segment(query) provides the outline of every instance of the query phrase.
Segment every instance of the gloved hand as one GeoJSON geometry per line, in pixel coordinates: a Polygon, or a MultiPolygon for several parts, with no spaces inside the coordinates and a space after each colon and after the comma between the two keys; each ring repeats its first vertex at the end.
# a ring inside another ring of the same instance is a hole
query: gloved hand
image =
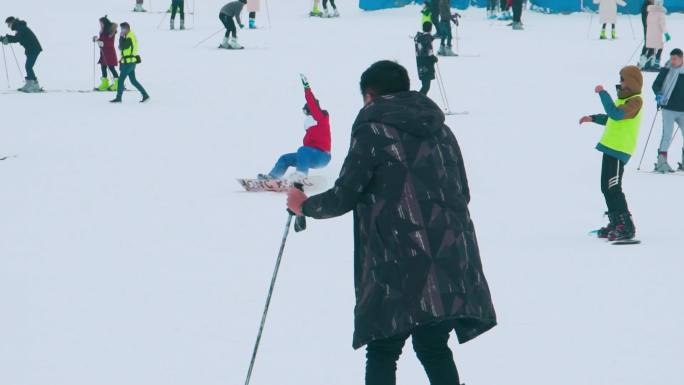
{"type": "Polygon", "coordinates": [[[9,44],[9,40],[7,36],[3,36],[5,37],[2,37],[1,41],[3,45],[7,45],[9,44]]]}
{"type": "Polygon", "coordinates": [[[104,43],[103,41],[99,41],[98,39],[97,44],[100,48],[103,48],[104,47],[104,43]]]}
{"type": "Polygon", "coordinates": [[[244,24],[239,24],[239,28],[242,29],[244,29],[244,24]]]}
{"type": "Polygon", "coordinates": [[[658,106],[660,106],[663,98],[663,95],[659,93],[655,95],[655,99],[658,106]]]}
{"type": "Polygon", "coordinates": [[[99,39],[98,38],[97,36],[93,36],[92,41],[95,42],[99,39]]]}
{"type": "Polygon", "coordinates": [[[671,38],[670,34],[666,32],[665,35],[665,41],[668,42],[672,39],[671,38]]]}
{"type": "Polygon", "coordinates": [[[300,76],[302,83],[305,89],[306,88],[310,88],[310,85],[307,78],[304,74],[300,74],[300,76]]]}

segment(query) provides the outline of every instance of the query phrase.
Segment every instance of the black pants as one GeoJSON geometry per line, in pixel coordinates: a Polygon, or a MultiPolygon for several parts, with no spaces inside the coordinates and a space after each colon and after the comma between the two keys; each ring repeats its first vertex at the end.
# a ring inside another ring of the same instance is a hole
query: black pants
{"type": "Polygon", "coordinates": [[[180,15],[180,20],[184,20],[185,16],[184,9],[184,0],[172,0],[171,9],[171,20],[175,19],[177,11],[180,15]]]}
{"type": "Polygon", "coordinates": [[[513,22],[520,23],[523,9],[523,0],[513,0],[512,3],[513,18],[513,22]]]}
{"type": "Polygon", "coordinates": [[[101,69],[102,77],[105,78],[107,77],[107,68],[111,72],[114,78],[118,78],[119,76],[115,66],[108,66],[104,64],[102,64],[100,65],[101,69]]]}
{"type": "Polygon", "coordinates": [[[37,80],[36,75],[34,71],[34,67],[40,52],[36,52],[38,53],[26,53],[26,63],[25,61],[26,79],[28,80],[37,80]]]}
{"type": "Polygon", "coordinates": [[[256,12],[250,12],[249,14],[249,18],[251,19],[255,19],[256,15],[256,12]]]}
{"type": "Polygon", "coordinates": [[[487,10],[489,11],[493,11],[497,9],[496,8],[497,0],[488,0],[487,10]]]}
{"type": "Polygon", "coordinates": [[[453,329],[453,322],[445,322],[438,324],[419,327],[415,329],[410,333],[382,340],[373,341],[367,345],[365,385],[396,385],[396,364],[401,354],[404,345],[409,336],[412,336],[414,350],[425,370],[431,385],[456,385],[460,384],[458,373],[454,362],[452,353],[447,344],[450,334],[453,329]]]}
{"type": "MultiPolygon", "coordinates": [[[[602,30],[603,28],[605,31],[607,24],[608,23],[604,23],[602,26],[602,30]]],[[[611,24],[612,26],[613,31],[616,27],[616,24],[614,23],[611,24]]]]}
{"type": "Polygon", "coordinates": [[[506,0],[501,0],[500,2],[500,6],[502,11],[507,11],[509,7],[508,6],[508,1],[506,0]]]}
{"type": "Polygon", "coordinates": [[[225,37],[230,37],[231,33],[233,37],[237,37],[236,34],[236,26],[234,20],[233,22],[233,18],[222,13],[219,16],[220,21],[221,21],[226,29],[225,37]]]}
{"type": "Polygon", "coordinates": [[[625,163],[611,156],[604,154],[603,156],[601,178],[601,190],[605,198],[608,211],[612,213],[616,213],[629,212],[625,196],[622,189],[622,181],[625,163]]]}
{"type": "Polygon", "coordinates": [[[661,58],[662,53],[662,49],[647,48],[645,53],[648,58],[650,58],[655,55],[656,61],[659,61],[661,58]]]}
{"type": "Polygon", "coordinates": [[[333,9],[336,9],[335,0],[323,0],[322,4],[324,9],[327,9],[327,5],[328,1],[329,1],[333,9]]]}
{"type": "Polygon", "coordinates": [[[427,96],[428,93],[430,88],[431,82],[431,80],[427,79],[421,79],[421,89],[418,91],[422,94],[427,96]]]}

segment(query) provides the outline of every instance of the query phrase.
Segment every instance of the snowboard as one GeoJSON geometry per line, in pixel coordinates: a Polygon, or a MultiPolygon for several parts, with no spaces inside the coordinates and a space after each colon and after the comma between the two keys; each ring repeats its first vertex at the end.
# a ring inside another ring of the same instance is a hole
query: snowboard
{"type": "MultiPolygon", "coordinates": [[[[605,239],[607,243],[611,244],[612,245],[632,245],[639,244],[642,242],[638,239],[624,240],[610,241],[606,239],[605,239]]],[[[588,235],[592,236],[596,236],[598,234],[599,230],[592,230],[588,235]]],[[[601,239],[603,238],[599,238],[597,239],[601,239]]]]}
{"type": "MultiPolygon", "coordinates": [[[[288,179],[265,179],[246,178],[242,179],[237,179],[238,183],[244,188],[246,192],[285,192],[294,187],[294,183],[288,179]]],[[[315,190],[319,189],[325,185],[325,178],[321,176],[313,176],[307,178],[307,180],[303,183],[305,191],[315,190]]]]}

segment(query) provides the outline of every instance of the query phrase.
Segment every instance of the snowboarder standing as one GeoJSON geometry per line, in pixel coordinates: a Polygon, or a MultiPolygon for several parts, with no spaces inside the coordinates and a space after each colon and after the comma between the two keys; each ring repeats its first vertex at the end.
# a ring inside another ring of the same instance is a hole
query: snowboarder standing
{"type": "MultiPolygon", "coordinates": [[[[656,100],[659,106],[662,110],[663,128],[662,136],[658,152],[658,158],[654,171],[663,173],[675,171],[669,165],[667,161],[667,155],[673,136],[674,125],[677,123],[684,138],[684,55],[682,50],[677,48],[672,50],[670,60],[660,71],[652,86],[653,91],[656,95],[656,100]]],[[[682,162],[679,164],[678,171],[684,171],[684,147],[682,150],[682,162]]]]}
{"type": "Polygon", "coordinates": [[[38,82],[34,69],[38,56],[42,52],[42,48],[36,36],[28,26],[26,22],[10,16],[6,20],[6,24],[10,30],[15,31],[15,35],[6,35],[0,39],[4,45],[12,43],[18,43],[24,47],[26,57],[25,68],[26,72],[25,85],[17,90],[24,92],[30,93],[39,92],[43,92],[38,82]]]}
{"type": "Polygon", "coordinates": [[[136,4],[134,8],[133,12],[146,12],[146,11],[143,7],[143,1],[145,0],[136,0],[136,4]]]}
{"type": "Polygon", "coordinates": [[[614,102],[609,93],[600,85],[595,88],[595,92],[599,95],[606,114],[585,116],[580,119],[580,124],[591,122],[605,126],[604,134],[596,149],[603,153],[601,180],[601,189],[604,195],[608,210],[609,224],[597,231],[598,237],[614,241],[624,241],[633,239],[636,231],[622,188],[622,182],[625,164],[629,161],[636,148],[642,113],[643,100],[641,94],[643,79],[641,72],[636,66],[626,66],[620,72],[620,83],[617,87],[618,91],[618,99],[614,102]]]}
{"type": "Polygon", "coordinates": [[[226,29],[226,32],[222,42],[219,48],[234,49],[242,49],[243,47],[238,44],[236,23],[242,29],[244,26],[241,21],[240,15],[247,0],[236,0],[224,5],[221,9],[219,16],[220,20],[226,29]]]}
{"type": "Polygon", "coordinates": [[[470,195],[463,159],[457,140],[446,125],[444,113],[433,101],[410,88],[409,78],[405,68],[394,62],[382,61],[374,64],[363,73],[360,84],[365,106],[359,113],[351,131],[351,144],[335,186],[322,194],[308,197],[300,190],[292,189],[288,192],[288,208],[296,214],[321,219],[337,217],[353,210],[354,220],[354,274],[356,298],[353,345],[355,349],[366,346],[366,385],[395,384],[397,364],[406,340],[412,336],[413,346],[431,384],[460,385],[458,372],[447,340],[454,330],[460,343],[465,343],[493,328],[497,323],[489,289],[482,267],[474,226],[468,210],[470,195]]]}
{"type": "Polygon", "coordinates": [[[106,15],[99,19],[100,29],[99,36],[94,36],[92,41],[98,45],[100,52],[100,57],[98,63],[100,66],[102,75],[100,85],[95,89],[99,91],[116,91],[117,89],[119,76],[116,68],[118,61],[115,45],[115,40],[118,28],[117,24],[110,21],[106,15]],[[108,70],[111,72],[113,79],[110,85],[108,77],[108,70]]]}
{"type": "Polygon", "coordinates": [[[303,108],[303,112],[305,115],[304,125],[306,132],[303,142],[303,146],[298,149],[296,153],[290,153],[281,156],[269,174],[259,174],[258,179],[281,179],[285,174],[289,167],[296,167],[296,172],[289,178],[296,182],[303,182],[307,178],[309,169],[316,169],[325,167],[331,161],[331,141],[330,118],[328,112],[321,109],[319,102],[315,97],[306,78],[303,74],[300,75],[302,83],[304,87],[306,103],[303,108]]]}
{"type": "Polygon", "coordinates": [[[646,54],[645,62],[639,64],[644,71],[651,71],[656,72],[660,70],[660,65],[661,57],[664,46],[664,40],[669,42],[671,38],[667,30],[666,15],[666,10],[663,6],[663,0],[655,0],[653,5],[648,6],[647,29],[645,45],[647,49],[646,54]]]}
{"type": "Polygon", "coordinates": [[[181,31],[185,29],[185,19],[184,4],[184,0],[172,0],[171,6],[170,29],[173,30],[175,29],[175,20],[176,14],[180,14],[180,23],[179,27],[181,31]]]}
{"type": "Polygon", "coordinates": [[[130,81],[142,95],[141,103],[148,101],[150,97],[144,88],[137,80],[135,71],[137,64],[141,62],[141,58],[138,54],[138,43],[137,38],[131,29],[129,23],[125,22],[121,24],[121,32],[119,40],[119,48],[121,52],[120,68],[121,72],[117,88],[116,98],[110,101],[112,103],[121,103],[126,78],[130,78],[130,81]]]}
{"type": "Polygon", "coordinates": [[[617,9],[618,5],[623,7],[627,5],[623,0],[594,0],[594,4],[599,4],[599,8],[600,22],[602,23],[602,27],[600,35],[601,40],[606,40],[606,27],[609,22],[612,26],[611,35],[612,40],[617,38],[616,31],[617,13],[617,9]]]}
{"type": "Polygon", "coordinates": [[[426,20],[423,24],[422,32],[418,32],[414,38],[418,75],[422,84],[419,92],[424,95],[427,95],[430,88],[431,81],[435,79],[435,65],[438,61],[437,57],[433,54],[433,42],[434,38],[431,33],[432,29],[432,23],[426,20]]]}

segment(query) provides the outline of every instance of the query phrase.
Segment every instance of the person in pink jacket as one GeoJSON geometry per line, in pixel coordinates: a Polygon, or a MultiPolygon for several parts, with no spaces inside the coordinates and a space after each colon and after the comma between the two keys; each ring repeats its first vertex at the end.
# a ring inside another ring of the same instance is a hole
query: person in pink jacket
{"type": "Polygon", "coordinates": [[[261,0],[248,0],[246,6],[247,10],[249,14],[249,29],[255,29],[256,27],[255,21],[256,13],[261,11],[260,10],[260,6],[261,0]]]}
{"type": "Polygon", "coordinates": [[[648,6],[646,37],[646,41],[645,45],[647,49],[645,56],[641,58],[639,67],[644,71],[649,71],[658,72],[660,68],[661,55],[664,47],[664,41],[670,41],[670,36],[667,30],[666,15],[667,11],[663,5],[663,0],[655,0],[653,5],[648,6]]]}
{"type": "Polygon", "coordinates": [[[599,10],[600,22],[602,23],[602,27],[600,35],[600,39],[602,40],[606,39],[606,30],[607,24],[611,23],[612,27],[611,38],[616,40],[617,36],[616,33],[617,11],[618,5],[623,7],[627,5],[624,0],[594,0],[594,4],[599,4],[599,10]]]}

